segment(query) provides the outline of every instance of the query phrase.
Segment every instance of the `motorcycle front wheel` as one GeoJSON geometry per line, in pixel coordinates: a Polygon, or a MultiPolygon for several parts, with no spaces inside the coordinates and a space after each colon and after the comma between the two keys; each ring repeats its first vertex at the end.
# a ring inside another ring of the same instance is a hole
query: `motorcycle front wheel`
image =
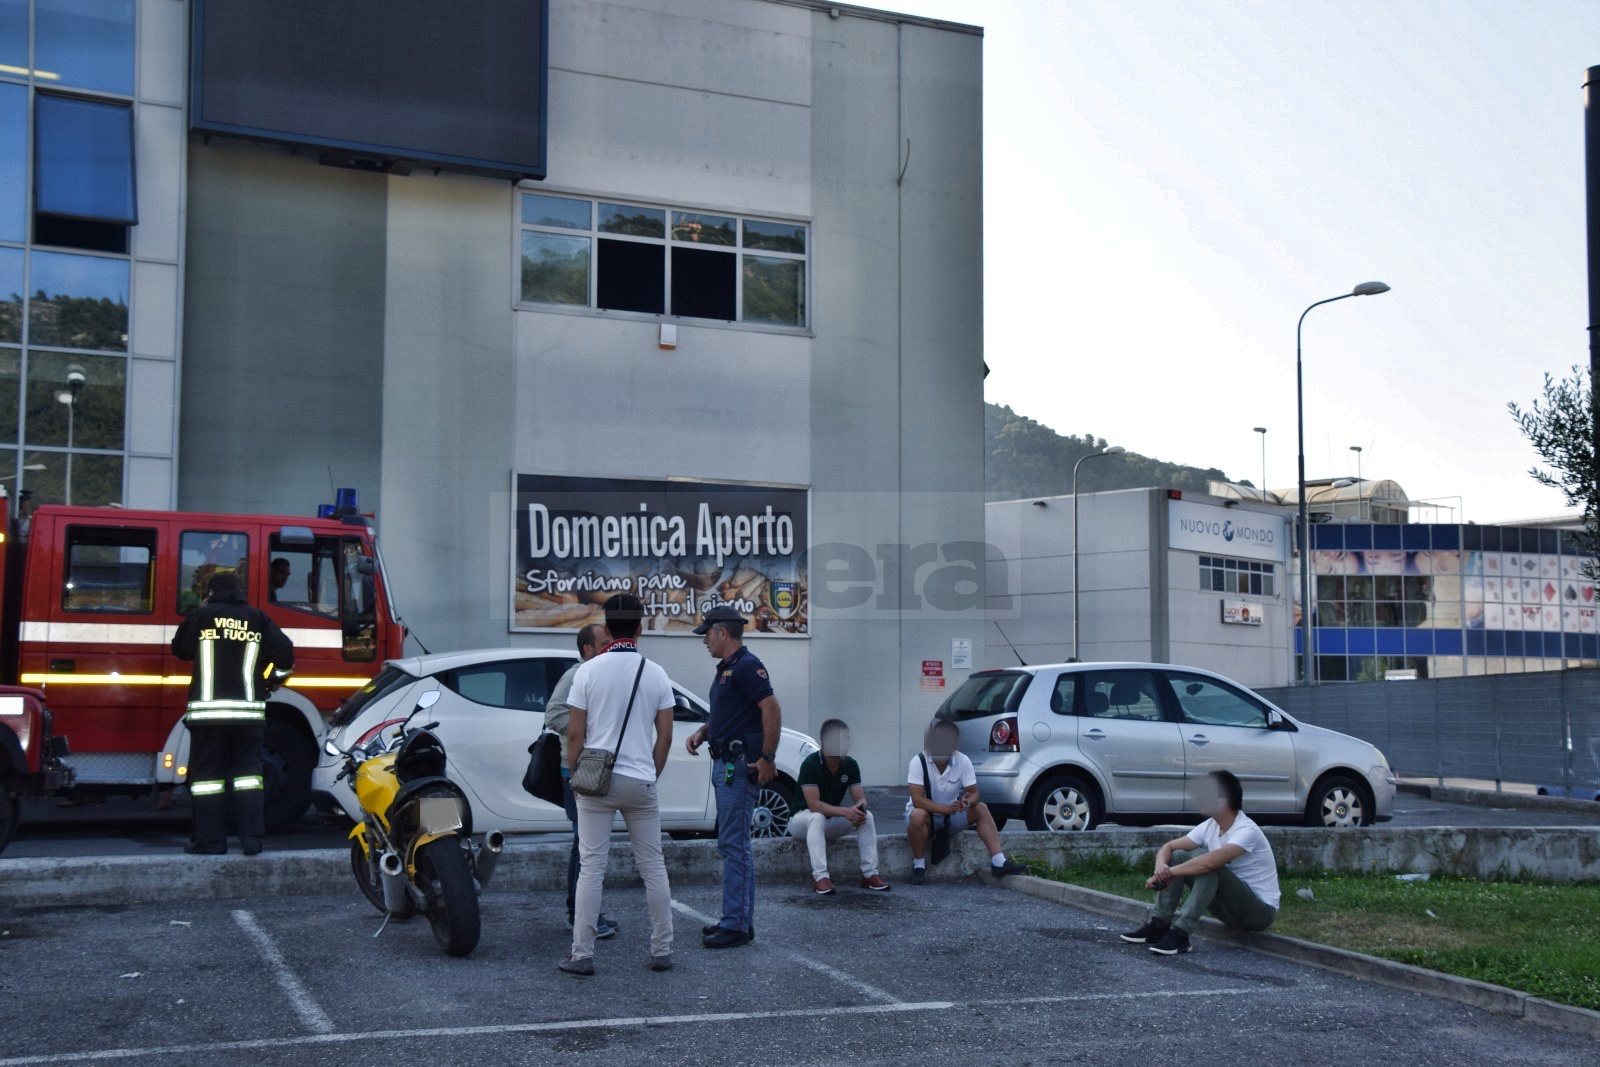
{"type": "Polygon", "coordinates": [[[426,914],[436,940],[449,956],[469,955],[477,945],[480,935],[480,917],[477,891],[461,836],[451,836],[432,841],[418,850],[416,861],[417,878],[427,900],[426,914]]]}

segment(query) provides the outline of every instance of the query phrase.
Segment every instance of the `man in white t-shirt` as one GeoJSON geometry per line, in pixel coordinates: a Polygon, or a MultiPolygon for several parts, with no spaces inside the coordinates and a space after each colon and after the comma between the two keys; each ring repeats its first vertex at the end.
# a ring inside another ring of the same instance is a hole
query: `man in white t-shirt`
{"type": "Polygon", "coordinates": [[[1125,942],[1146,944],[1156,954],[1174,955],[1190,951],[1190,936],[1208,911],[1233,930],[1263,931],[1274,921],[1280,902],[1278,874],[1271,846],[1257,824],[1242,811],[1243,791],[1239,779],[1227,770],[1208,773],[1197,807],[1206,820],[1182,837],[1164,844],[1157,854],[1154,871],[1145,888],[1158,890],[1157,902],[1150,919],[1138,929],[1121,935],[1125,942]]]}
{"type": "Polygon", "coordinates": [[[912,884],[926,883],[926,854],[933,835],[947,833],[952,838],[966,829],[974,829],[991,855],[991,873],[998,878],[1025,871],[1022,866],[1007,859],[1001,848],[996,825],[986,804],[980,802],[975,771],[969,758],[957,748],[961,736],[954,722],[939,719],[930,727],[925,739],[925,750],[912,757],[908,770],[907,782],[910,795],[906,809],[907,833],[913,857],[912,884]]]}
{"type": "Polygon", "coordinates": [[[635,595],[618,594],[605,601],[605,625],[610,642],[577,669],[568,698],[566,765],[573,770],[584,748],[597,748],[616,753],[609,792],[604,796],[576,796],[580,861],[571,952],[558,966],[565,973],[586,977],[595,974],[593,955],[614,817],[620,812],[629,835],[635,863],[645,887],[652,928],[650,949],[652,970],[670,970],[673,934],[670,889],[662,851],[657,779],[665,767],[672,740],[674,693],[665,670],[641,657],[637,642],[642,627],[643,605],[635,595]]]}

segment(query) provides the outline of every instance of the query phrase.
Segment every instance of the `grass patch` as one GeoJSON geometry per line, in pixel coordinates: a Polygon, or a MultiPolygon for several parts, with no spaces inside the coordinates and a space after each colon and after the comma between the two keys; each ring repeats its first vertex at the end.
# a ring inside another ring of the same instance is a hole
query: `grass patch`
{"type": "MultiPolygon", "coordinates": [[[[1513,988],[1563,1003],[1600,1010],[1600,890],[1600,883],[1547,883],[1517,880],[1484,881],[1435,876],[1428,882],[1401,882],[1391,874],[1345,874],[1323,872],[1280,874],[1282,904],[1274,932],[1513,988]],[[1299,890],[1310,890],[1311,899],[1303,899],[1299,890]]],[[[1116,855],[1100,854],[1061,870],[1034,869],[1045,877],[1142,901],[1152,899],[1142,885],[1149,872],[1146,865],[1133,866],[1116,855]]]]}

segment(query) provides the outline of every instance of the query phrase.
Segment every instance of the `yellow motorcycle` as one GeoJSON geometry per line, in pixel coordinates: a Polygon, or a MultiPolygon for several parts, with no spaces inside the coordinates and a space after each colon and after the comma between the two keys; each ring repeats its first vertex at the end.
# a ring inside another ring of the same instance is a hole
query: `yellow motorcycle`
{"type": "Polygon", "coordinates": [[[439,944],[449,956],[464,956],[472,952],[480,938],[479,887],[488,884],[505,841],[500,831],[491,831],[474,847],[471,806],[463,791],[445,776],[447,754],[435,731],[437,722],[412,729],[410,721],[440,699],[437,690],[425,693],[389,741],[383,732],[346,752],[327,739],[324,751],[345,761],[338,780],[350,778],[363,816],[350,835],[352,871],[366,898],[389,920],[425,914],[439,944]]]}

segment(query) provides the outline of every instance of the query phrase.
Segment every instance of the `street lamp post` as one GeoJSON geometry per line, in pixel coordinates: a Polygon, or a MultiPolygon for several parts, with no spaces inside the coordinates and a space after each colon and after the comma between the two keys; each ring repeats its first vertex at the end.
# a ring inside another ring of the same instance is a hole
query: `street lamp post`
{"type": "Polygon", "coordinates": [[[1267,427],[1259,426],[1252,428],[1260,435],[1261,449],[1262,480],[1260,490],[1261,499],[1263,503],[1267,502],[1266,454],[1266,439],[1267,427]]]}
{"type": "Polygon", "coordinates": [[[1078,493],[1077,481],[1078,468],[1088,459],[1121,454],[1126,451],[1124,447],[1113,445],[1080,458],[1074,465],[1072,483],[1073,508],[1072,587],[1072,657],[1074,661],[1079,659],[1079,548],[1078,493]]]}
{"type": "Polygon", "coordinates": [[[1367,516],[1366,497],[1361,471],[1363,446],[1350,446],[1350,451],[1355,453],[1357,465],[1357,475],[1356,484],[1358,488],[1358,516],[1361,521],[1366,521],[1367,516]]]}
{"type": "Polygon", "coordinates": [[[67,374],[67,389],[57,393],[57,400],[68,407],[68,421],[67,450],[65,466],[64,501],[66,505],[72,505],[72,475],[76,403],[86,383],[86,374],[81,366],[74,364],[69,366],[67,374]]]}
{"type": "Polygon", "coordinates": [[[1309,311],[1319,306],[1356,296],[1379,295],[1391,288],[1380,280],[1357,284],[1351,292],[1313,303],[1302,312],[1296,327],[1296,361],[1299,539],[1301,582],[1302,684],[1314,684],[1314,658],[1311,643],[1311,626],[1310,537],[1305,465],[1302,338],[1303,323],[1309,311]]]}

